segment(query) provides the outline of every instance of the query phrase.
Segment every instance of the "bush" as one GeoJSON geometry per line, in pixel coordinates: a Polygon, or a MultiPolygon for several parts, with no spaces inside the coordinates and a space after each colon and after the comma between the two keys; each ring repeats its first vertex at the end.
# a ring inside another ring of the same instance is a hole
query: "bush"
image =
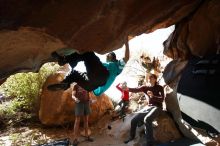
{"type": "Polygon", "coordinates": [[[36,102],[41,92],[42,88],[42,87],[48,76],[56,72],[59,67],[59,66],[53,63],[45,63],[41,68],[38,73],[28,72],[30,73],[18,73],[9,77],[0,87],[0,92],[7,98],[12,97],[10,101],[4,102],[0,105],[0,117],[7,117],[3,119],[10,119],[10,118],[14,119],[14,120],[19,118],[16,117],[20,116],[19,119],[22,118],[26,118],[31,117],[23,113],[25,113],[32,114],[34,110],[35,112],[36,102]],[[23,112],[22,113],[23,117],[17,113],[23,112]]]}

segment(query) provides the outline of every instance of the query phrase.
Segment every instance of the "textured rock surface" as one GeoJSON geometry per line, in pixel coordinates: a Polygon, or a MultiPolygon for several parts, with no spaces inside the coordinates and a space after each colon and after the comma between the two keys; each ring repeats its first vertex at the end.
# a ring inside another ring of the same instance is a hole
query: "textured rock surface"
{"type": "Polygon", "coordinates": [[[155,140],[156,140],[163,143],[163,142],[167,142],[169,141],[178,139],[182,137],[182,136],[179,131],[171,117],[165,112],[164,112],[156,119],[157,125],[156,127],[155,125],[155,130],[154,134],[155,140]]]}
{"type": "MultiPolygon", "coordinates": [[[[50,84],[56,83],[62,80],[63,80],[64,74],[62,73],[58,73],[49,77],[44,85],[40,99],[40,106],[39,117],[41,122],[46,125],[61,125],[65,123],[73,122],[74,120],[74,105],[75,105],[74,101],[71,96],[72,94],[71,88],[68,89],[64,91],[63,90],[57,91],[48,91],[46,87],[50,84]]],[[[97,97],[92,94],[90,94],[91,99],[96,100],[96,102],[92,104],[91,105],[92,115],[91,113],[89,122],[92,123],[96,122],[101,117],[110,109],[113,109],[113,105],[109,97],[104,94],[99,97],[97,97]]]]}
{"type": "Polygon", "coordinates": [[[52,50],[57,48],[64,47],[63,43],[57,39],[39,30],[25,27],[26,28],[21,28],[15,31],[13,30],[4,31],[0,31],[0,54],[1,58],[0,63],[0,74],[1,78],[7,77],[9,74],[13,74],[17,72],[28,71],[38,71],[42,64],[46,62],[53,61],[49,58],[52,50]]]}
{"type": "MultiPolygon", "coordinates": [[[[43,62],[52,61],[49,57],[50,52],[63,47],[72,47],[81,51],[95,51],[99,53],[103,53],[122,47],[124,38],[128,35],[134,36],[149,32],[175,24],[176,26],[175,30],[164,44],[165,48],[164,53],[175,59],[188,59],[192,54],[199,56],[216,53],[220,40],[220,0],[181,0],[177,1],[173,0],[168,1],[160,0],[149,1],[143,0],[131,0],[127,1],[119,0],[100,1],[94,0],[87,1],[83,0],[80,1],[74,0],[61,1],[57,0],[20,0],[19,2],[15,0],[1,0],[0,4],[0,55],[1,59],[0,64],[0,79],[14,73],[29,70],[36,71],[43,62]]],[[[70,91],[61,92],[48,92],[45,88],[48,83],[52,83],[62,79],[63,77],[58,77],[54,76],[54,78],[50,77],[45,85],[41,99],[40,119],[45,124],[53,124],[55,120],[57,125],[67,121],[71,121],[75,118],[70,115],[74,104],[70,97],[70,91]],[[58,119],[57,114],[64,115],[58,119]]],[[[99,107],[95,107],[95,111],[99,111],[99,107]]],[[[176,74],[172,72],[168,77],[176,74]]],[[[98,101],[96,105],[103,103],[98,101]]],[[[100,112],[95,113],[101,116],[100,112]]],[[[97,100],[102,100],[102,97],[97,100]]]]}
{"type": "MultiPolygon", "coordinates": [[[[182,137],[179,131],[176,127],[173,121],[166,112],[162,112],[159,117],[155,119],[154,124],[155,122],[153,131],[155,140],[161,143],[171,141],[169,140],[174,140],[178,139],[182,137]]],[[[130,123],[132,119],[135,115],[134,113],[131,114],[126,116],[125,121],[119,120],[115,121],[111,124],[111,128],[113,129],[107,131],[109,135],[110,135],[117,139],[126,139],[129,137],[130,123]]],[[[141,138],[143,135],[143,133],[142,133],[144,129],[142,125],[140,128],[137,128],[136,135],[137,138],[133,141],[128,144],[135,144],[139,143],[139,144],[143,143],[143,139],[141,138]]]]}
{"type": "Polygon", "coordinates": [[[198,56],[202,56],[206,55],[215,54],[217,51],[218,46],[220,43],[220,15],[219,11],[220,7],[220,1],[216,0],[211,0],[213,1],[203,1],[200,5],[193,13],[182,20],[178,23],[176,25],[175,31],[171,34],[169,38],[164,44],[165,44],[165,48],[164,52],[170,56],[171,57],[177,59],[177,58],[186,59],[192,54],[198,56]]]}
{"type": "Polygon", "coordinates": [[[2,78],[17,71],[30,70],[37,70],[40,64],[47,61],[50,52],[65,46],[72,47],[81,51],[95,51],[100,53],[104,53],[121,47],[124,43],[124,38],[128,35],[135,36],[147,32],[151,32],[157,29],[167,27],[177,23],[187,16],[198,7],[202,0],[179,0],[178,2],[174,0],[167,1],[161,0],[148,1],[142,0],[133,0],[125,1],[121,0],[99,1],[95,0],[87,1],[79,1],[75,0],[59,1],[50,0],[46,1],[42,0],[22,0],[18,2],[15,0],[2,0],[0,3],[0,44],[0,57],[5,59],[0,64],[0,77],[2,78]],[[22,27],[29,30],[28,32],[20,28],[22,27]],[[10,61],[12,57],[14,61],[10,61]]]}

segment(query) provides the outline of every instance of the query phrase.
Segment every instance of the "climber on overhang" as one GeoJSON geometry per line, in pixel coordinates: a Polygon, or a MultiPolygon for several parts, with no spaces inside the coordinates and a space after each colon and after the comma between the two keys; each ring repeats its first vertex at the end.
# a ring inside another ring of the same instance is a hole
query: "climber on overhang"
{"type": "MultiPolygon", "coordinates": [[[[65,90],[69,88],[71,83],[75,82],[83,88],[88,91],[93,91],[93,93],[97,96],[101,95],[103,93],[111,86],[115,79],[122,71],[125,65],[129,59],[130,54],[128,42],[128,37],[126,37],[125,44],[125,56],[121,60],[117,60],[116,58],[116,54],[113,52],[108,53],[106,57],[106,62],[102,63],[98,57],[96,56],[94,52],[88,52],[81,54],[77,52],[71,53],[70,54],[67,50],[68,55],[62,55],[57,51],[51,53],[52,57],[56,59],[61,66],[67,63],[72,67],[71,73],[69,75],[68,74],[64,80],[57,84],[53,84],[48,86],[48,90],[56,91],[57,90],[65,90]],[[74,68],[77,64],[80,61],[84,61],[84,63],[86,68],[86,72],[82,72],[75,70],[74,69],[74,68]]],[[[63,49],[64,51],[69,49],[63,49]]]]}

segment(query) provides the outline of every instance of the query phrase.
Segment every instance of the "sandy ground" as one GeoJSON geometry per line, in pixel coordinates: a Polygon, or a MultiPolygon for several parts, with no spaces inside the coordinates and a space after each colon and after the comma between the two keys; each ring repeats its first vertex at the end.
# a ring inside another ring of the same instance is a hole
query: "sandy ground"
{"type": "MultiPolygon", "coordinates": [[[[19,146],[24,145],[31,146],[35,146],[39,144],[44,144],[49,143],[53,141],[68,138],[72,139],[73,135],[73,130],[60,127],[58,128],[37,128],[39,127],[34,128],[24,127],[19,127],[21,128],[16,128],[12,131],[2,132],[0,134],[0,145],[3,146],[19,146]]],[[[79,146],[133,146],[132,142],[129,143],[131,144],[124,144],[122,138],[121,140],[113,137],[109,135],[105,131],[99,132],[93,127],[91,127],[92,131],[96,131],[94,132],[96,133],[92,132],[91,136],[94,140],[94,142],[89,142],[84,140],[86,139],[83,136],[79,136],[79,142],[80,140],[79,146]]]]}
{"type": "MultiPolygon", "coordinates": [[[[11,128],[6,131],[0,131],[0,146],[39,146],[39,144],[44,144],[54,142],[55,140],[59,140],[69,138],[70,140],[73,136],[73,127],[69,128],[65,127],[42,128],[42,126],[38,125],[30,127],[23,127],[11,128]]],[[[120,124],[115,128],[117,129],[111,129],[111,131],[105,126],[101,125],[101,129],[99,123],[97,123],[91,127],[91,137],[95,140],[92,142],[85,141],[85,137],[81,136],[79,136],[79,142],[80,140],[79,146],[139,146],[136,142],[138,141],[137,140],[129,142],[128,144],[124,144],[123,142],[124,138],[118,137],[117,136],[113,137],[110,133],[114,133],[114,132],[119,130],[120,124]]],[[[219,146],[220,137],[215,140],[211,140],[207,139],[207,141],[206,145],[209,146],[219,146]]],[[[59,145],[62,146],[64,145],[59,145]]]]}
{"type": "Polygon", "coordinates": [[[129,144],[128,145],[123,143],[123,141],[121,141],[115,138],[109,136],[105,134],[101,134],[103,135],[97,135],[93,136],[94,138],[94,142],[82,142],[78,145],[81,146],[128,146],[129,144]]]}
{"type": "MultiPolygon", "coordinates": [[[[59,140],[69,138],[72,142],[73,136],[73,125],[69,125],[56,127],[44,127],[42,124],[38,123],[34,123],[33,125],[25,126],[12,127],[8,127],[8,129],[3,131],[0,131],[0,146],[36,146],[40,144],[44,144],[54,142],[52,141],[59,140]]],[[[121,137],[117,136],[112,136],[115,134],[110,134],[120,131],[120,127],[123,128],[122,124],[124,124],[124,122],[120,124],[114,124],[117,125],[113,129],[109,130],[107,125],[112,125],[112,122],[116,122],[111,120],[112,116],[110,115],[105,115],[96,123],[90,124],[91,136],[95,140],[92,142],[85,141],[85,137],[79,135],[79,142],[80,140],[79,146],[132,146],[135,144],[132,142],[127,143],[129,144],[124,144],[124,142],[122,142],[126,139],[121,137]]],[[[81,135],[83,135],[83,129],[81,126],[80,131],[81,135]]]]}

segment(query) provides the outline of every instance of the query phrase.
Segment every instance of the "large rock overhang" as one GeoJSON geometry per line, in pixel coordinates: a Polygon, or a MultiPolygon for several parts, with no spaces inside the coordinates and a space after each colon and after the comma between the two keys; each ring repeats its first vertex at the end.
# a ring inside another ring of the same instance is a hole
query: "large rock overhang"
{"type": "MultiPolygon", "coordinates": [[[[94,51],[102,54],[120,48],[124,43],[126,36],[136,36],[145,33],[153,32],[154,30],[167,27],[175,24],[175,30],[164,43],[164,53],[174,59],[177,63],[182,61],[188,60],[192,55],[198,57],[215,54],[220,48],[220,0],[214,0],[159,0],[150,1],[144,0],[110,0],[106,1],[90,0],[64,0],[66,1],[56,0],[0,0],[0,7],[0,78],[3,79],[17,72],[30,71],[36,71],[40,68],[42,64],[52,60],[49,58],[51,52],[57,49],[65,47],[70,47],[78,50],[82,52],[89,51],[94,51]]],[[[212,116],[208,110],[200,110],[202,105],[197,104],[199,113],[204,116],[205,113],[212,116]]],[[[218,131],[220,128],[219,120],[214,120],[211,126],[216,126],[218,131]]],[[[208,98],[207,104],[211,101],[215,102],[217,100],[216,96],[212,96],[214,100],[208,98]]],[[[217,115],[219,115],[219,105],[217,105],[217,115]]],[[[183,86],[183,91],[190,83],[183,86]]],[[[209,123],[209,119],[205,118],[205,122],[209,123]]],[[[170,80],[174,79],[171,72],[170,80]]],[[[205,90],[207,94],[212,90],[205,90]]],[[[196,88],[195,90],[199,92],[201,89],[196,88]]],[[[177,64],[177,70],[181,66],[177,64]]],[[[214,80],[217,84],[220,81],[214,80]]]]}
{"type": "Polygon", "coordinates": [[[144,0],[131,0],[127,1],[119,0],[102,1],[92,0],[87,1],[85,0],[80,1],[74,0],[61,1],[57,0],[50,0],[46,1],[42,0],[23,0],[19,1],[13,0],[2,0],[0,4],[0,54],[1,59],[0,64],[0,78],[4,78],[17,72],[27,71],[37,71],[41,65],[49,60],[50,52],[63,47],[72,47],[82,52],[89,51],[94,51],[102,54],[119,48],[124,44],[124,40],[128,35],[132,36],[136,36],[144,33],[148,33],[160,28],[165,28],[174,24],[181,22],[184,18],[188,17],[196,11],[204,2],[200,0],[178,0],[180,1],[171,0],[167,1],[161,0],[148,1],[144,0]]]}

